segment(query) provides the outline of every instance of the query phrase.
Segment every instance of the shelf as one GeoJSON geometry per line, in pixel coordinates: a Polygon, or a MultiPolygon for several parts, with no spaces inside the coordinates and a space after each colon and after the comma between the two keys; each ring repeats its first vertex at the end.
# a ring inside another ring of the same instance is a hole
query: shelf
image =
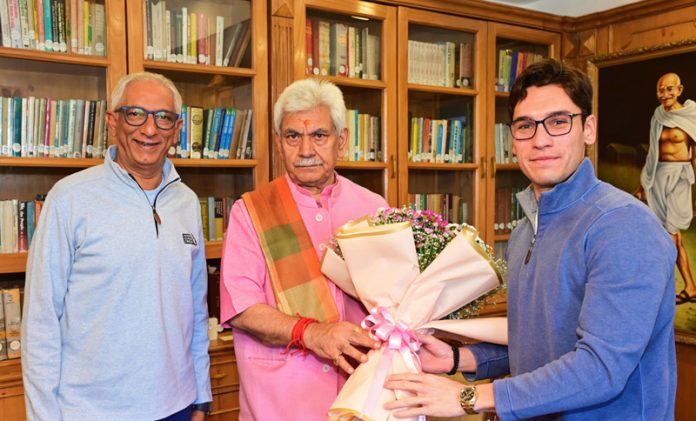
{"type": "Polygon", "coordinates": [[[109,61],[106,57],[100,56],[83,55],[66,53],[40,51],[40,50],[0,47],[0,56],[14,58],[48,62],[62,63],[107,68],[109,65],[109,61]]]}
{"type": "Polygon", "coordinates": [[[376,170],[384,170],[387,166],[385,162],[363,161],[338,161],[336,167],[336,168],[341,169],[353,169],[376,170]]]}
{"type": "Polygon", "coordinates": [[[496,91],[495,94],[496,99],[506,99],[509,97],[510,93],[511,92],[505,91],[496,91]]]}
{"type": "MultiPolygon", "coordinates": [[[[21,252],[19,253],[0,253],[0,273],[21,273],[25,272],[28,252],[21,252]]],[[[216,259],[221,257],[222,245],[223,241],[214,241],[210,242],[206,241],[205,245],[206,249],[206,259],[216,259]]]]}
{"type": "Polygon", "coordinates": [[[435,93],[451,95],[471,96],[475,96],[479,94],[478,90],[466,88],[447,87],[441,86],[428,85],[409,83],[408,88],[409,91],[414,91],[430,93],[435,93]]]}
{"type": "Polygon", "coordinates": [[[515,163],[503,163],[505,164],[496,163],[495,166],[495,170],[498,171],[519,171],[520,169],[519,164],[515,163]]]}
{"type": "Polygon", "coordinates": [[[192,167],[197,168],[211,168],[215,167],[226,168],[253,168],[258,165],[258,161],[255,159],[185,159],[175,158],[171,160],[176,168],[192,167]]]}
{"type": "Polygon", "coordinates": [[[508,241],[510,237],[510,236],[509,232],[508,234],[494,234],[494,242],[499,242],[508,241]]]}
{"type": "Polygon", "coordinates": [[[408,162],[408,170],[441,170],[456,171],[467,170],[474,171],[479,168],[478,164],[468,163],[442,163],[420,162],[419,163],[413,162],[408,162]]]}
{"type": "Polygon", "coordinates": [[[222,247],[223,241],[206,241],[205,245],[206,255],[206,259],[216,259],[221,258],[222,252],[222,247]]]}
{"type": "Polygon", "coordinates": [[[148,60],[143,61],[144,69],[158,70],[174,72],[200,74],[201,73],[222,75],[227,76],[248,77],[252,77],[256,75],[256,71],[251,69],[243,68],[228,67],[197,64],[171,63],[171,62],[148,60]]]}
{"type": "Polygon", "coordinates": [[[85,168],[102,164],[104,159],[80,158],[33,158],[11,157],[2,157],[0,160],[0,167],[35,167],[66,168],[85,168]]]}
{"type": "Polygon", "coordinates": [[[363,88],[372,89],[383,89],[387,87],[386,83],[380,80],[365,79],[353,78],[342,76],[323,76],[317,78],[328,80],[335,84],[339,86],[346,86],[363,88]]]}
{"type": "Polygon", "coordinates": [[[22,252],[20,253],[4,253],[0,254],[0,273],[22,273],[26,270],[27,252],[22,252]]]}

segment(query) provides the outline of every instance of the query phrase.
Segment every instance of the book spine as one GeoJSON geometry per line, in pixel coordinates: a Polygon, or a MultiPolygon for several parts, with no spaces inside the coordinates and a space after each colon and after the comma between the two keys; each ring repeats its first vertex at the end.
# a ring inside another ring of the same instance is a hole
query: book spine
{"type": "Polygon", "coordinates": [[[222,66],[223,56],[223,44],[224,20],[224,16],[216,16],[216,29],[215,33],[216,37],[215,50],[215,59],[214,66],[222,66]]]}
{"type": "Polygon", "coordinates": [[[190,115],[190,127],[191,133],[190,137],[191,141],[191,146],[190,150],[191,158],[196,159],[202,158],[203,129],[204,117],[203,109],[198,107],[189,107],[190,115]]]}
{"type": "Polygon", "coordinates": [[[12,47],[12,40],[10,20],[9,4],[12,1],[8,0],[0,1],[0,37],[2,41],[2,47],[12,47]]]}
{"type": "Polygon", "coordinates": [[[39,50],[45,50],[45,37],[44,14],[44,4],[45,0],[36,0],[35,7],[36,18],[36,22],[35,29],[37,33],[37,41],[36,48],[39,50]]]}
{"type": "Polygon", "coordinates": [[[94,3],[94,51],[96,55],[102,56],[106,56],[106,43],[105,12],[104,5],[99,3],[94,3]]]}
{"type": "Polygon", "coordinates": [[[87,158],[94,158],[94,145],[96,110],[96,101],[90,101],[89,115],[88,118],[89,119],[88,123],[87,142],[85,156],[87,158]]]}
{"type": "Polygon", "coordinates": [[[8,357],[7,352],[6,331],[4,310],[4,306],[2,297],[3,293],[3,290],[0,290],[0,360],[6,360],[8,357]]]}
{"type": "Polygon", "coordinates": [[[3,290],[3,299],[5,318],[5,327],[8,358],[19,358],[21,355],[21,317],[20,294],[19,288],[11,288],[13,289],[3,290]]]}
{"type": "Polygon", "coordinates": [[[29,17],[28,0],[19,0],[18,3],[19,8],[20,24],[21,32],[22,48],[30,48],[31,44],[30,40],[29,27],[29,17]]]}

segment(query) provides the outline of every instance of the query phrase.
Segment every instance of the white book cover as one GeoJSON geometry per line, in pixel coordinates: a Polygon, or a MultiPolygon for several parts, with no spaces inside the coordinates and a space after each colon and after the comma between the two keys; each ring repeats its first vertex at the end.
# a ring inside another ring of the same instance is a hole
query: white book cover
{"type": "MultiPolygon", "coordinates": [[[[175,62],[176,60],[175,54],[172,53],[172,47],[173,41],[171,37],[171,30],[166,30],[163,35],[165,39],[166,61],[171,62],[175,62]]],[[[165,28],[171,28],[171,20],[172,18],[170,10],[166,10],[165,15],[165,28]]]]}
{"type": "Polygon", "coordinates": [[[216,16],[216,31],[215,54],[215,66],[223,66],[223,52],[224,30],[224,16],[216,16]]]}
{"type": "Polygon", "coordinates": [[[30,47],[29,28],[29,19],[28,0],[19,0],[18,4],[19,6],[20,26],[22,45],[25,49],[30,47]]]}
{"type": "Polygon", "coordinates": [[[94,12],[95,16],[94,21],[95,25],[93,29],[94,33],[94,46],[96,55],[105,56],[106,41],[105,16],[105,11],[104,4],[96,3],[94,5],[94,12]]]}
{"type": "Polygon", "coordinates": [[[21,98],[21,131],[20,135],[21,139],[20,148],[20,157],[26,157],[27,145],[27,131],[28,120],[27,122],[28,114],[28,98],[21,98]]]}
{"type": "Polygon", "coordinates": [[[19,5],[19,0],[8,0],[8,6],[10,27],[11,39],[11,48],[22,48],[22,32],[20,16],[19,5]]]}
{"type": "Polygon", "coordinates": [[[84,102],[82,109],[83,118],[81,130],[80,149],[80,157],[86,157],[89,120],[89,115],[90,105],[91,101],[88,100],[84,102]]]}
{"type": "Polygon", "coordinates": [[[0,30],[2,41],[2,47],[11,47],[11,31],[10,22],[9,5],[10,1],[6,1],[2,0],[4,1],[0,1],[0,30]]]}
{"type": "Polygon", "coordinates": [[[27,99],[27,117],[26,115],[27,123],[26,153],[27,157],[34,157],[35,130],[35,114],[36,98],[32,96],[27,99]]]}

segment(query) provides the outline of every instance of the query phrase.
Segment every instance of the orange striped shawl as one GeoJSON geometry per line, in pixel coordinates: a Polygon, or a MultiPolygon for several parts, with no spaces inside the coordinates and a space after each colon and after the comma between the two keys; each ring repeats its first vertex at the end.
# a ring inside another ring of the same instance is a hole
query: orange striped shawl
{"type": "Polygon", "coordinates": [[[300,314],[304,317],[309,317],[324,321],[335,321],[339,319],[339,314],[329,289],[328,281],[320,271],[320,263],[289,186],[286,177],[279,177],[270,183],[254,191],[243,194],[242,198],[247,208],[264,254],[278,310],[289,315],[300,314]]]}

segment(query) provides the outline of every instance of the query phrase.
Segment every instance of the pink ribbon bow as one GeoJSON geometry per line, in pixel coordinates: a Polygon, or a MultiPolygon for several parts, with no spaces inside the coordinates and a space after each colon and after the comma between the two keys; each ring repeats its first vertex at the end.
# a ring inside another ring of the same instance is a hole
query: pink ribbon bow
{"type": "MultiPolygon", "coordinates": [[[[407,367],[414,372],[420,372],[420,362],[417,352],[420,348],[421,343],[407,325],[395,319],[388,308],[379,306],[372,309],[369,314],[361,321],[361,325],[364,329],[369,330],[372,336],[386,345],[381,348],[383,354],[369,390],[363,413],[372,413],[379,400],[380,392],[388,375],[394,353],[400,353],[407,367]]],[[[425,416],[418,416],[419,420],[425,421],[425,416]]]]}

